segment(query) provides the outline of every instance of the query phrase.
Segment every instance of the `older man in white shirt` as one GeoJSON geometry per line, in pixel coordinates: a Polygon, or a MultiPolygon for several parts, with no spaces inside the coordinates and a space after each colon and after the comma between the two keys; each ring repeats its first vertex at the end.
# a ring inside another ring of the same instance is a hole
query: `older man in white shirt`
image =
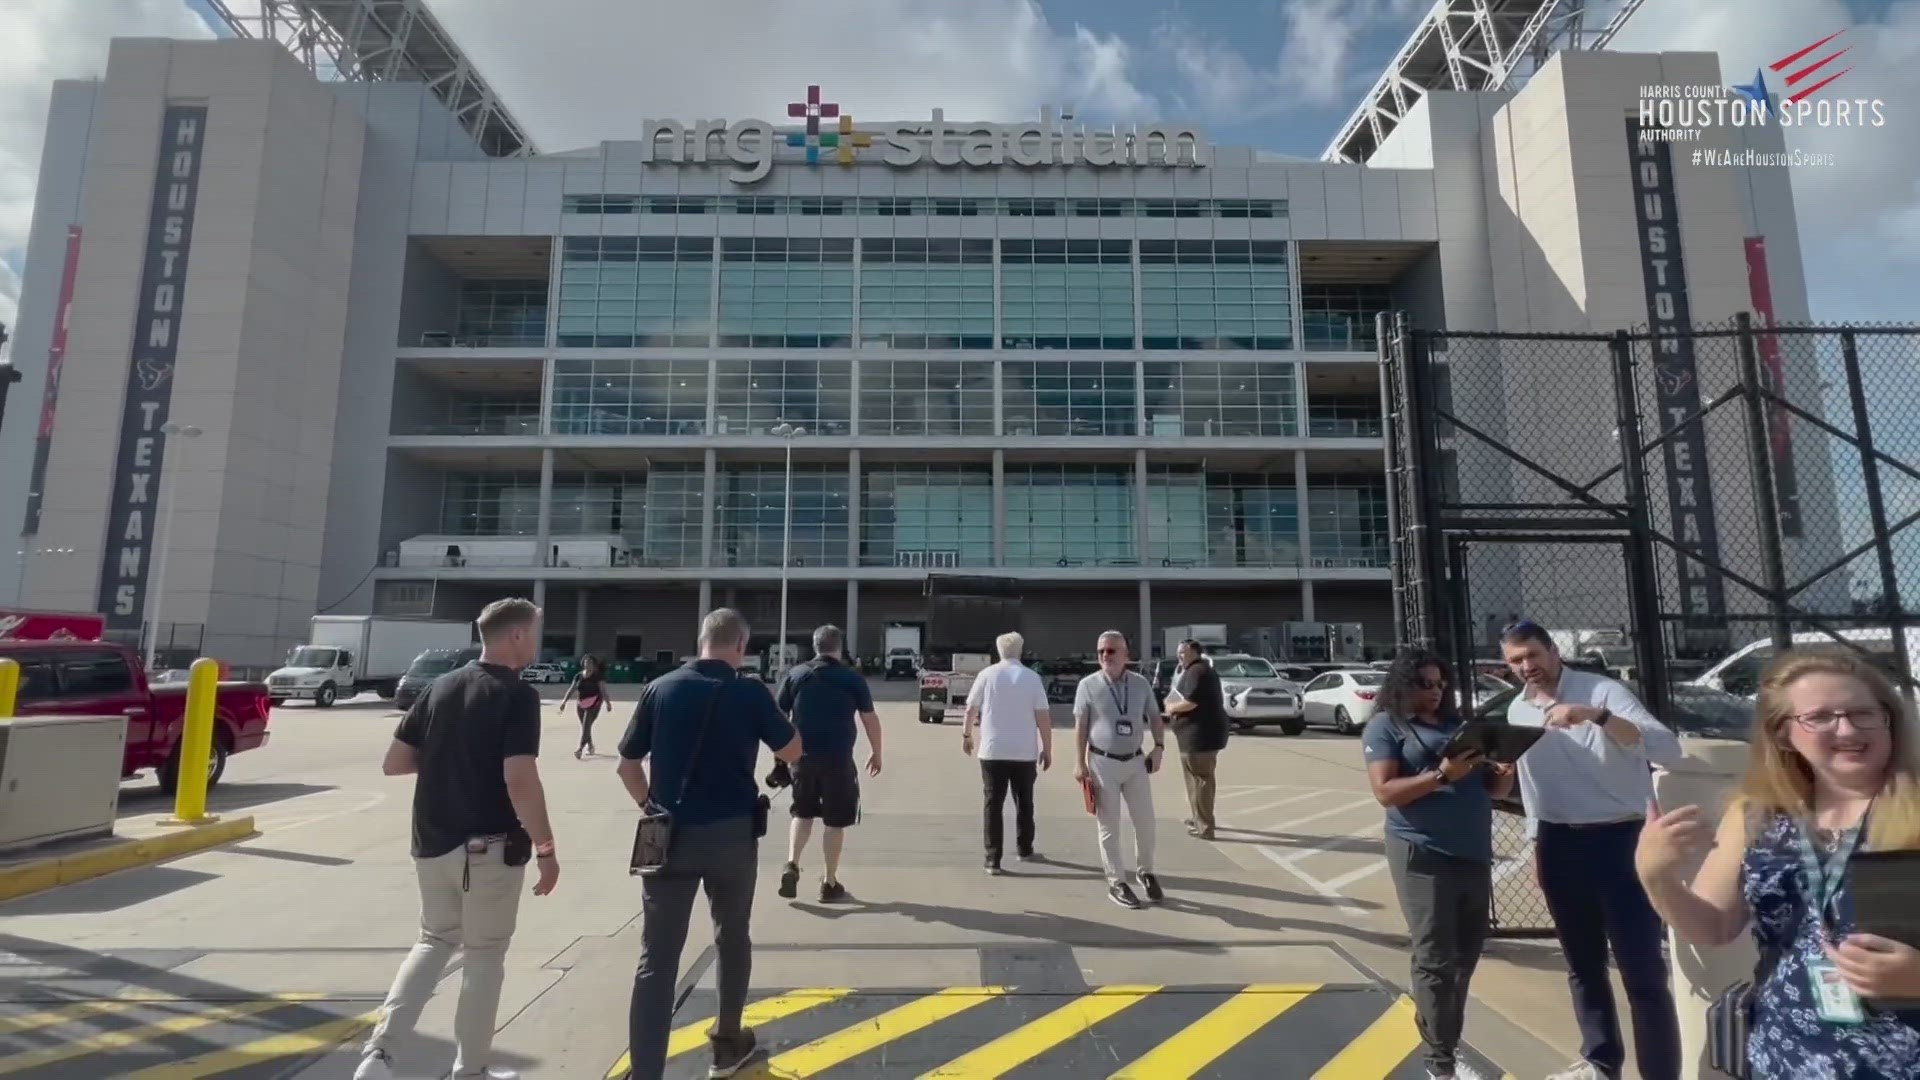
{"type": "Polygon", "coordinates": [[[984,669],[976,678],[968,695],[962,739],[963,752],[978,755],[983,783],[985,856],[986,873],[1001,874],[1004,842],[1004,802],[1011,790],[1016,812],[1016,851],[1022,862],[1036,859],[1033,790],[1038,771],[1050,768],[1052,732],[1050,708],[1041,677],[1021,662],[1025,641],[1019,633],[1009,632],[995,640],[1000,661],[984,669]]]}

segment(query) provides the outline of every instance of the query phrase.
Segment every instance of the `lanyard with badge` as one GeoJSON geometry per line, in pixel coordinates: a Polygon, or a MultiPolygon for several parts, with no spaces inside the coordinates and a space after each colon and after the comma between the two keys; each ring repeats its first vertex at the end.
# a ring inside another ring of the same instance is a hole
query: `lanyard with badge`
{"type": "MultiPolygon", "coordinates": [[[[1831,855],[1823,863],[1809,837],[1810,826],[1804,825],[1798,830],[1797,847],[1801,862],[1802,883],[1807,892],[1807,903],[1814,913],[1823,946],[1828,936],[1831,917],[1845,879],[1846,867],[1864,832],[1871,810],[1870,806],[1858,825],[1844,831],[1831,855]]],[[[1859,997],[1843,979],[1834,964],[1823,955],[1809,962],[1809,977],[1819,1015],[1825,1021],[1838,1024],[1858,1024],[1864,1022],[1865,1016],[1859,997]]]]}
{"type": "Polygon", "coordinates": [[[1134,725],[1130,710],[1131,684],[1128,674],[1123,673],[1121,680],[1121,689],[1117,690],[1112,679],[1106,679],[1106,686],[1109,696],[1117,710],[1115,725],[1115,734],[1122,739],[1131,739],[1134,733],[1134,725]]]}

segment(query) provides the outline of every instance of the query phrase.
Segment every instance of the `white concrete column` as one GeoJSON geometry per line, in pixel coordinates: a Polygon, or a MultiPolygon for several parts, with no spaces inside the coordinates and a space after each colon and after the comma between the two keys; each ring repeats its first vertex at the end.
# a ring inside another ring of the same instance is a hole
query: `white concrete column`
{"type": "Polygon", "coordinates": [[[859,449],[855,448],[848,451],[849,493],[848,518],[848,536],[846,564],[849,568],[857,568],[860,564],[861,534],[861,505],[863,485],[862,476],[862,455],[859,449]]]}
{"type": "Polygon", "coordinates": [[[860,654],[859,638],[857,629],[859,622],[859,582],[851,577],[846,584],[846,610],[845,623],[843,628],[845,636],[845,655],[850,658],[857,658],[860,654]]]}
{"type": "Polygon", "coordinates": [[[549,550],[551,543],[551,503],[553,490],[554,452],[550,446],[541,450],[540,482],[537,513],[537,539],[532,602],[537,606],[544,607],[546,600],[546,567],[550,565],[549,550]]]}
{"type": "MultiPolygon", "coordinates": [[[[1743,931],[1733,942],[1718,948],[1702,948],[1684,943],[1669,929],[1672,989],[1680,1022],[1682,1073],[1705,1080],[1727,1080],[1726,1074],[1708,1067],[1706,1011],[1716,997],[1734,982],[1751,977],[1758,960],[1751,933],[1743,931]]],[[[1684,758],[1673,767],[1654,770],[1655,797],[1661,807],[1671,809],[1690,805],[1699,806],[1709,819],[1717,823],[1747,766],[1750,750],[1745,742],[1681,737],[1684,758]]]]}
{"type": "Polygon", "coordinates": [[[712,583],[710,579],[702,578],[699,583],[698,608],[695,618],[697,626],[713,608],[712,583]]]}
{"type": "Polygon", "coordinates": [[[708,569],[715,565],[715,521],[717,506],[717,452],[709,447],[704,452],[704,475],[701,514],[701,566],[708,569]]]}
{"type": "Polygon", "coordinates": [[[1297,507],[1297,530],[1302,598],[1301,620],[1305,622],[1317,622],[1313,575],[1311,503],[1309,497],[1309,481],[1305,451],[1295,450],[1293,460],[1297,507]]]}
{"type": "Polygon", "coordinates": [[[1147,465],[1147,451],[1142,448],[1136,450],[1134,466],[1136,551],[1138,564],[1144,570],[1148,563],[1151,529],[1149,508],[1150,498],[1147,465]]]}

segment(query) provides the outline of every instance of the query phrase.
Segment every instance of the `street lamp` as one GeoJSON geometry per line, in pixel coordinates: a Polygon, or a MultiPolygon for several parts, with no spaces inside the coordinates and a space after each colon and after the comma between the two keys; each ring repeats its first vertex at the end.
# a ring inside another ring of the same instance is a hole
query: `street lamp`
{"type": "Polygon", "coordinates": [[[776,663],[785,667],[788,620],[788,580],[793,512],[791,503],[793,471],[792,456],[794,440],[806,436],[806,429],[783,421],[770,432],[785,441],[785,479],[784,483],[782,560],[780,572],[780,616],[776,663]]]}
{"type": "MultiPolygon", "coordinates": [[[[148,605],[150,627],[145,656],[146,669],[151,672],[154,668],[164,595],[164,585],[175,502],[173,495],[178,473],[178,462],[173,468],[164,470],[161,487],[162,518],[156,546],[154,576],[151,600],[148,605]]],[[[191,440],[204,433],[200,427],[168,421],[159,430],[169,443],[175,437],[191,440]]],[[[161,448],[163,467],[169,459],[164,441],[161,448]]]]}

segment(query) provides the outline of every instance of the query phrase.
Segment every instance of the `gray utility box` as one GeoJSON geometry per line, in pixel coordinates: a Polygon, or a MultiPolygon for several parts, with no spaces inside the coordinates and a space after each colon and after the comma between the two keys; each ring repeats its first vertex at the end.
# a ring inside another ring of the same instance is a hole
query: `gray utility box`
{"type": "Polygon", "coordinates": [[[0,853],[61,840],[111,835],[116,815],[124,760],[127,722],[125,716],[51,716],[0,720],[0,853]]]}

